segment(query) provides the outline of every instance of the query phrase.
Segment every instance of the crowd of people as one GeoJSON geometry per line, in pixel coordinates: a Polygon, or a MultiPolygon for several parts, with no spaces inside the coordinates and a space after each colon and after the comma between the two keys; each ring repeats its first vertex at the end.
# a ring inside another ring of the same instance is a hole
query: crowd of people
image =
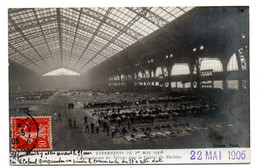
{"type": "MultiPolygon", "coordinates": [[[[213,114],[218,109],[218,105],[213,103],[205,103],[201,101],[197,101],[177,102],[172,100],[172,102],[168,101],[163,101],[166,99],[161,99],[160,103],[158,104],[159,101],[153,101],[157,103],[149,103],[143,104],[143,101],[141,106],[139,103],[134,103],[134,105],[128,106],[122,106],[114,107],[116,106],[111,106],[104,108],[97,108],[91,111],[90,113],[95,120],[90,121],[86,115],[84,118],[84,127],[85,133],[97,134],[101,131],[107,135],[113,138],[118,135],[124,135],[128,133],[132,135],[139,131],[143,133],[148,135],[152,130],[169,129],[180,126],[189,126],[189,123],[187,122],[176,124],[179,117],[185,117],[189,115],[196,117],[204,117],[208,115],[213,114]],[[149,123],[145,126],[139,128],[141,123],[149,123]]],[[[75,118],[73,122],[70,118],[69,123],[70,128],[76,127],[75,118]]]]}
{"type": "MultiPolygon", "coordinates": [[[[128,123],[128,125],[123,124],[121,125],[116,125],[111,123],[107,120],[105,119],[99,118],[97,122],[92,121],[90,122],[88,121],[88,117],[86,116],[82,119],[84,119],[84,132],[87,133],[94,135],[95,134],[99,134],[101,130],[103,134],[103,135],[110,136],[113,138],[120,135],[124,136],[127,134],[134,138],[137,133],[142,133],[143,135],[150,136],[153,131],[159,132],[157,131],[169,131],[173,128],[180,127],[188,127],[191,125],[187,122],[182,122],[170,124],[168,122],[160,124],[157,123],[152,125],[140,126],[133,124],[128,123]]],[[[73,120],[71,119],[68,120],[69,126],[70,129],[74,129],[77,128],[76,123],[76,119],[74,118],[73,120]]]]}
{"type": "MultiPolygon", "coordinates": [[[[214,101],[205,99],[201,96],[200,97],[192,95],[180,95],[174,96],[170,95],[157,97],[153,96],[127,96],[124,92],[122,95],[114,93],[107,93],[105,92],[101,94],[95,93],[88,97],[88,101],[84,102],[83,105],[88,114],[83,118],[84,124],[81,128],[83,127],[86,134],[102,134],[113,138],[119,135],[129,136],[133,138],[137,132],[141,133],[148,136],[153,132],[167,131],[172,130],[177,127],[189,127],[190,125],[189,120],[179,120],[180,117],[184,118],[187,117],[194,117],[203,118],[214,114],[221,108],[219,103],[214,101]]],[[[71,129],[76,128],[76,118],[67,120],[71,129]]],[[[86,96],[83,94],[74,94],[77,102],[80,96],[86,96]]]]}
{"type": "Polygon", "coordinates": [[[185,96],[174,97],[168,96],[164,96],[166,97],[156,97],[148,98],[146,97],[129,99],[121,100],[123,99],[107,100],[99,100],[93,101],[86,103],[82,104],[84,105],[84,108],[97,108],[112,107],[116,107],[129,106],[133,104],[135,104],[137,105],[150,103],[152,104],[159,103],[178,102],[185,100],[188,101],[195,100],[196,98],[197,97],[185,96]]]}
{"type": "Polygon", "coordinates": [[[170,101],[163,103],[158,104],[150,103],[146,102],[148,103],[140,105],[138,102],[134,103],[135,105],[128,106],[112,107],[111,106],[104,108],[97,108],[92,111],[92,115],[95,115],[101,118],[107,119],[112,123],[118,123],[119,126],[121,122],[141,123],[154,122],[154,120],[162,121],[166,121],[170,119],[176,120],[180,117],[185,117],[188,113],[196,117],[206,116],[207,115],[214,114],[218,107],[218,105],[213,103],[193,102],[185,102],[177,103],[174,101],[170,102],[170,101]]]}
{"type": "Polygon", "coordinates": [[[45,100],[49,97],[53,95],[56,91],[57,90],[36,90],[34,91],[20,91],[10,92],[10,94],[9,96],[11,103],[12,101],[17,102],[34,101],[41,100],[45,100]]]}

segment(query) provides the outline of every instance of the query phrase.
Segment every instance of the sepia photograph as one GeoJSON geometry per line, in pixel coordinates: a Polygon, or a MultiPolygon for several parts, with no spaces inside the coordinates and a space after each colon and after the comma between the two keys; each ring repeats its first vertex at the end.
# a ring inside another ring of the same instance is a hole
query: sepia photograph
{"type": "Polygon", "coordinates": [[[250,135],[250,108],[249,91],[250,87],[249,66],[249,6],[148,6],[144,7],[100,7],[56,8],[8,8],[8,50],[9,72],[9,145],[11,165],[80,164],[174,164],[176,159],[186,163],[235,163],[249,163],[250,135]],[[170,151],[187,151],[184,156],[170,151]],[[45,161],[41,154],[49,155],[45,161]],[[133,155],[142,154],[142,159],[133,155]]]}

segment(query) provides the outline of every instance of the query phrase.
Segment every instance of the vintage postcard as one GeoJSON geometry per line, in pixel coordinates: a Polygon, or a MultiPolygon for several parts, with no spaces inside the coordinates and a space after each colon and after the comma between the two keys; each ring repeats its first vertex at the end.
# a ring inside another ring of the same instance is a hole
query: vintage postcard
{"type": "Polygon", "coordinates": [[[209,6],[205,7],[195,6],[143,6],[141,7],[111,7],[45,8],[8,8],[8,47],[9,69],[9,109],[10,165],[141,165],[225,163],[250,163],[250,142],[249,71],[249,6],[209,6]]]}

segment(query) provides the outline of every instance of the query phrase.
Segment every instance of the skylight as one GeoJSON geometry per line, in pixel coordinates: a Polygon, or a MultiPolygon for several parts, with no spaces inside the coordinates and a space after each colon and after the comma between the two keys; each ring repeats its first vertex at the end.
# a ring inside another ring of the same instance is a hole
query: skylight
{"type": "Polygon", "coordinates": [[[55,70],[47,73],[42,76],[66,76],[81,75],[78,73],[64,68],[60,68],[60,69],[55,70]]]}

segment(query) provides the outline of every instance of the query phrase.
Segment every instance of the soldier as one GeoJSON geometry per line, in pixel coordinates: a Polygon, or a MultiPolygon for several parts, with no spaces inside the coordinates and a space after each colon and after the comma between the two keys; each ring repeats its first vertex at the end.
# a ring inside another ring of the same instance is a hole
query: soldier
{"type": "Polygon", "coordinates": [[[74,117],[73,127],[76,128],[76,118],[74,117]]]}
{"type": "Polygon", "coordinates": [[[88,132],[89,132],[89,126],[90,125],[86,124],[85,129],[85,133],[88,132]]]}
{"type": "Polygon", "coordinates": [[[107,129],[106,127],[107,132],[107,136],[109,136],[109,133],[110,129],[108,123],[107,125],[107,129]]]}
{"type": "Polygon", "coordinates": [[[119,128],[121,125],[121,118],[119,116],[116,118],[118,125],[119,128]]]}
{"type": "Polygon", "coordinates": [[[61,121],[61,114],[62,113],[58,112],[58,120],[61,121]]]}
{"type": "Polygon", "coordinates": [[[103,132],[105,132],[107,128],[107,123],[105,122],[103,122],[103,132]]]}
{"type": "Polygon", "coordinates": [[[96,128],[96,132],[98,135],[99,131],[99,126],[97,124],[96,128]]]}
{"type": "Polygon", "coordinates": [[[100,126],[102,122],[100,118],[98,120],[98,125],[100,126]]]}
{"type": "Polygon", "coordinates": [[[68,121],[70,128],[72,128],[72,120],[71,117],[68,121]]]}
{"type": "Polygon", "coordinates": [[[93,121],[90,126],[91,128],[91,132],[93,135],[94,131],[95,123],[94,125],[93,121]]]}
{"type": "Polygon", "coordinates": [[[131,129],[131,125],[129,120],[128,122],[128,127],[129,131],[131,129]]]}
{"type": "Polygon", "coordinates": [[[84,124],[86,124],[88,119],[88,117],[86,115],[84,118],[84,124]]]}

